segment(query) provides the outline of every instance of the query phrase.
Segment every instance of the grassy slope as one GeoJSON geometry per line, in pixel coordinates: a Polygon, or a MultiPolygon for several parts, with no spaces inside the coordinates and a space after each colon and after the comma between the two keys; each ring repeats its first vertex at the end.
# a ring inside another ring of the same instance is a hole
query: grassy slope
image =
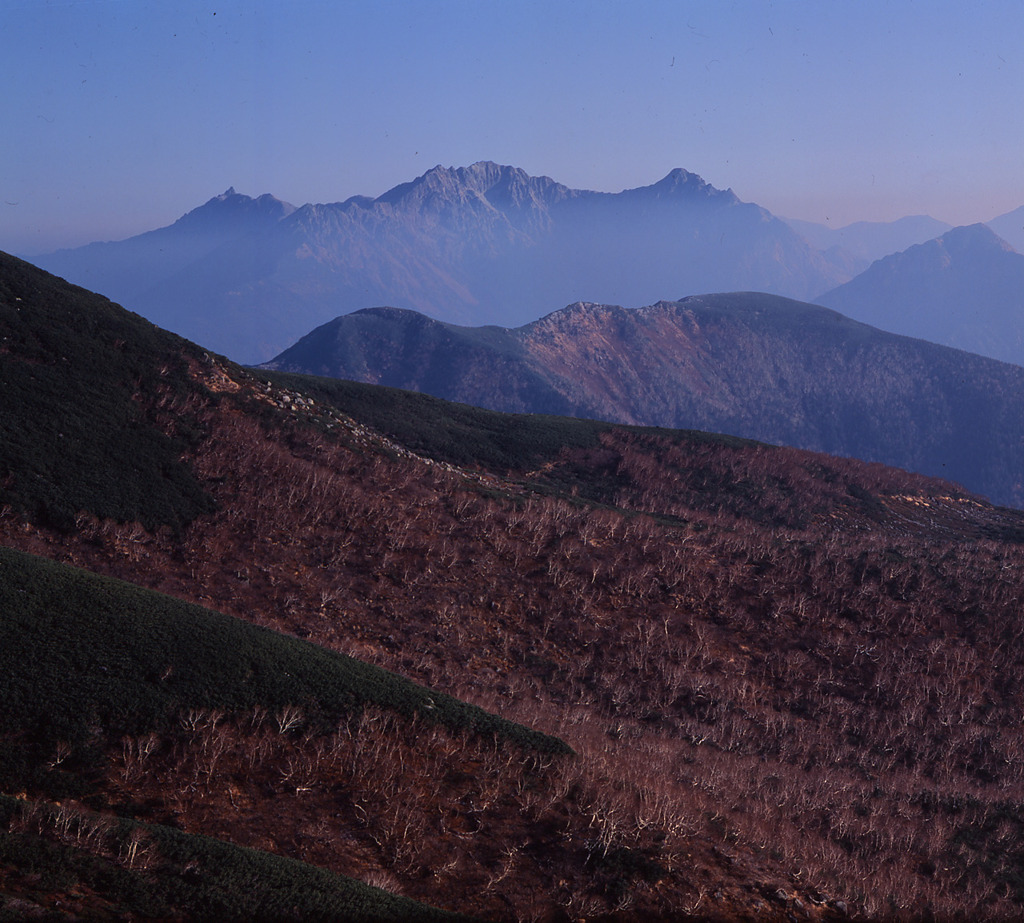
{"type": "Polygon", "coordinates": [[[94,724],[116,733],[143,733],[176,720],[178,714],[193,707],[237,712],[259,705],[274,712],[292,704],[331,721],[371,703],[410,716],[416,713],[451,728],[495,735],[542,751],[565,752],[564,744],[360,661],[166,596],[8,549],[0,549],[0,672],[6,679],[0,691],[0,729],[8,734],[35,727],[50,740],[84,741],[94,724]]]}
{"type": "MultiPolygon", "coordinates": [[[[481,466],[517,472],[553,465],[543,476],[567,493],[598,473],[625,516],[553,500],[537,503],[465,490],[467,481],[413,460],[349,452],[299,424],[284,438],[271,417],[219,435],[223,458],[199,457],[227,515],[198,517],[179,543],[163,531],[130,539],[147,552],[136,573],[178,577],[175,592],[196,592],[197,571],[237,614],[277,618],[298,597],[294,626],[329,644],[328,630],[343,633],[428,684],[480,678],[527,722],[532,710],[572,704],[574,717],[587,714],[593,740],[563,724],[591,752],[571,765],[591,767],[606,753],[611,782],[595,784],[601,796],[532,803],[543,826],[510,834],[522,810],[483,814],[475,807],[486,772],[468,773],[443,813],[432,799],[396,809],[435,837],[439,815],[450,825],[446,850],[511,847],[506,868],[492,861],[491,878],[467,881],[460,865],[446,882],[432,876],[428,895],[513,888],[555,900],[569,861],[548,880],[540,873],[576,847],[577,869],[596,877],[594,843],[607,833],[603,858],[646,856],[680,870],[670,895],[686,895],[686,880],[722,885],[725,863],[700,866],[693,857],[707,843],[737,863],[735,877],[776,901],[780,871],[825,855],[810,877],[834,893],[850,894],[863,882],[922,907],[982,907],[1004,881],[1018,889],[1021,762],[1017,757],[1021,663],[1016,597],[1024,562],[1019,549],[969,541],[1009,516],[899,472],[709,436],[634,431],[581,421],[504,416],[363,386],[310,382],[301,386],[436,459],[458,461],[480,452],[481,466]],[[618,785],[617,771],[668,812],[664,830],[634,812],[632,784],[618,785]],[[315,602],[320,591],[334,591],[344,569],[345,619],[323,618],[315,602]],[[735,519],[697,515],[732,490],[735,519]],[[960,796],[969,789],[984,796],[968,817],[960,796]],[[946,872],[974,873],[976,889],[946,872]],[[877,877],[897,860],[892,883],[877,877]],[[247,579],[231,582],[243,561],[247,579]]],[[[5,712],[41,713],[32,696],[62,698],[58,683],[38,683],[36,674],[97,666],[91,683],[35,735],[50,742],[85,733],[79,764],[89,759],[89,708],[117,734],[140,716],[115,708],[126,660],[108,642],[128,625],[115,605],[94,605],[74,643],[54,646],[52,615],[80,590],[52,565],[18,583],[31,560],[15,556],[2,580],[29,641],[5,662],[22,693],[5,712]]],[[[192,629],[164,638],[145,598],[143,648],[154,645],[128,691],[157,722],[189,707],[247,708],[255,699],[191,673],[191,656],[264,683],[263,634],[218,628],[204,640],[192,629]]],[[[349,687],[299,683],[290,669],[260,692],[278,705],[326,687],[344,708],[349,687]]],[[[84,526],[78,552],[104,554],[108,523],[84,526]]],[[[404,779],[381,790],[379,818],[410,788],[404,779]]],[[[434,875],[440,864],[429,855],[407,873],[406,886],[434,875]]],[[[244,417],[222,400],[213,429],[244,417]]],[[[321,817],[337,809],[330,770],[321,817]]],[[[996,910],[1024,905],[1023,892],[1007,893],[996,910]]],[[[85,578],[101,603],[112,583],[85,578]]],[[[59,792],[59,772],[36,787],[59,792]]],[[[113,540],[110,559],[125,562],[113,540]]]]}
{"type": "MultiPolygon", "coordinates": [[[[310,724],[325,724],[372,704],[452,728],[466,729],[544,752],[565,752],[564,743],[429,690],[389,672],[302,641],[115,580],[0,547],[0,736],[8,742],[0,752],[0,784],[4,790],[103,804],[92,782],[103,770],[103,740],[166,730],[190,710],[222,710],[229,714],[260,706],[272,713],[298,705],[310,724]],[[59,764],[52,757],[59,743],[71,746],[59,764]]],[[[304,864],[173,830],[145,827],[144,838],[160,859],[157,873],[134,874],[110,857],[125,855],[137,824],[92,822],[79,813],[65,827],[61,844],[52,841],[62,828],[53,808],[8,799],[0,805],[8,833],[0,833],[0,878],[14,882],[44,871],[53,889],[77,883],[103,895],[121,909],[163,919],[171,911],[202,919],[216,909],[217,919],[442,919],[447,917],[431,910],[304,864]],[[103,851],[82,848],[83,830],[105,829],[103,851]],[[205,872],[186,876],[185,869],[198,864],[205,872]],[[80,832],[70,843],[68,827],[80,832]]]]}
{"type": "Polygon", "coordinates": [[[413,451],[439,461],[494,470],[524,469],[553,457],[564,446],[590,447],[597,444],[599,434],[613,428],[609,423],[553,416],[505,414],[440,399],[421,393],[343,380],[260,370],[254,373],[259,378],[300,391],[337,407],[362,423],[387,435],[413,451]]]}
{"type": "MultiPolygon", "coordinates": [[[[120,736],[169,731],[188,712],[235,714],[256,708],[275,714],[290,706],[302,709],[304,727],[326,727],[369,706],[541,753],[569,753],[564,743],[350,657],[176,599],[0,547],[0,736],[9,743],[0,749],[1,790],[59,799],[74,797],[102,807],[105,799],[97,787],[111,746],[120,736]],[[56,761],[53,754],[66,745],[71,751],[56,761]]],[[[205,361],[204,351],[95,294],[66,283],[6,254],[0,254],[0,378],[5,398],[0,405],[0,503],[46,525],[73,533],[78,514],[177,530],[215,507],[182,455],[203,438],[200,408],[217,403],[217,397],[193,379],[188,365],[205,361]]],[[[23,834],[4,835],[0,849],[6,879],[35,875],[51,861],[94,890],[117,879],[118,901],[140,890],[130,871],[107,868],[108,860],[23,834]]],[[[262,854],[257,872],[249,860],[246,882],[262,881],[255,893],[303,891],[297,918],[351,918],[357,904],[319,893],[373,890],[312,868],[262,854]]],[[[236,881],[218,885],[204,878],[196,887],[154,891],[146,897],[191,916],[217,894],[240,909],[234,918],[260,918],[236,881]]],[[[228,866],[241,862],[237,848],[164,829],[159,835],[162,849],[173,841],[195,858],[220,849],[228,866]]],[[[378,894],[372,919],[411,919],[432,913],[408,902],[391,905],[378,894]]],[[[40,803],[6,800],[5,819],[48,812],[40,803]]],[[[0,917],[21,912],[0,902],[0,917]]]]}
{"type": "Polygon", "coordinates": [[[494,352],[474,354],[420,336],[406,318],[363,343],[353,333],[360,356],[332,361],[335,337],[306,345],[324,354],[319,360],[288,363],[287,368],[368,380],[383,380],[444,397],[504,410],[528,410],[701,428],[880,462],[955,480],[1003,504],[1024,505],[1017,473],[1024,457],[1017,421],[1024,407],[1024,370],[1005,363],[875,329],[819,307],[757,292],[694,296],[639,309],[594,306],[564,309],[517,331],[526,347],[523,357],[510,361],[494,352]]]}
{"type": "Polygon", "coordinates": [[[162,330],[100,296],[68,284],[16,258],[0,253],[0,460],[0,501],[41,515],[58,527],[70,527],[78,510],[86,509],[121,521],[138,520],[151,527],[164,524],[179,527],[211,507],[211,501],[180,458],[185,445],[198,435],[180,408],[196,390],[186,373],[186,359],[203,353],[198,347],[162,330]],[[169,426],[162,426],[156,401],[179,409],[169,426]]]}
{"type": "Polygon", "coordinates": [[[329,920],[428,923],[468,921],[468,917],[439,910],[298,861],[161,826],[106,818],[96,813],[0,796],[0,828],[10,832],[0,832],[0,922],[13,923],[26,918],[65,919],[64,910],[45,911],[47,907],[65,908],[77,919],[103,920],[144,919],[184,919],[230,921],[325,921],[329,920]]]}
{"type": "Polygon", "coordinates": [[[749,465],[753,453],[764,450],[778,458],[789,451],[735,436],[698,431],[628,426],[593,420],[535,414],[508,414],[444,400],[425,394],[349,381],[260,370],[257,377],[314,397],[428,459],[524,480],[528,489],[629,510],[635,501],[626,499],[633,477],[625,472],[620,443],[656,457],[671,470],[673,489],[693,510],[724,511],[767,524],[788,525],[804,521],[824,505],[878,511],[879,498],[867,488],[853,484],[843,462],[793,450],[804,483],[799,487],[765,470],[771,466],[749,465]],[[665,459],[669,448],[685,461],[669,464],[665,459]],[[780,490],[784,494],[789,513],[780,510],[780,490]],[[825,485],[827,500],[819,495],[825,485]]]}
{"type": "Polygon", "coordinates": [[[514,471],[525,472],[557,458],[564,449],[591,449],[599,446],[601,434],[614,430],[663,434],[675,441],[701,442],[734,447],[758,445],[752,440],[691,430],[666,430],[648,427],[633,427],[596,420],[538,414],[508,414],[440,399],[426,394],[338,379],[259,370],[253,374],[284,387],[295,389],[333,405],[368,426],[387,435],[413,451],[433,459],[460,466],[479,467],[497,472],[514,471]]]}

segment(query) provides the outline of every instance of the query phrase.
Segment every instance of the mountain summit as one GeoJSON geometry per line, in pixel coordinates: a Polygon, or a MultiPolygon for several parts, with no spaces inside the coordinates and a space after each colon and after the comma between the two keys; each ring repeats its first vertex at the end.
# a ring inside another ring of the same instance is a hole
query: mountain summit
{"type": "Polygon", "coordinates": [[[1024,257],[983,223],[952,229],[939,237],[878,261],[852,280],[815,300],[865,323],[1024,366],[1024,257]]]}
{"type": "Polygon", "coordinates": [[[696,174],[677,168],[653,185],[612,193],[577,190],[511,166],[481,161],[467,167],[437,167],[374,198],[355,196],[341,202],[293,207],[268,195],[253,199],[229,189],[165,228],[124,241],[59,252],[37,260],[44,268],[124,303],[159,324],[241,361],[265,361],[316,326],[339,314],[379,304],[393,304],[454,323],[517,325],[539,318],[550,306],[583,300],[635,305],[698,291],[756,290],[807,298],[848,279],[788,226],[757,205],[742,202],[729,190],[718,190],[696,174]]]}
{"type": "Polygon", "coordinates": [[[498,206],[511,204],[517,206],[529,200],[549,206],[562,199],[573,195],[573,191],[547,177],[532,177],[520,168],[482,161],[468,167],[448,168],[438,165],[413,181],[398,185],[374,201],[383,204],[409,204],[427,201],[448,202],[480,197],[498,206]]]}
{"type": "Polygon", "coordinates": [[[732,205],[742,204],[731,189],[720,190],[705,181],[698,175],[676,167],[660,181],[648,187],[642,187],[629,191],[644,194],[654,198],[684,197],[691,200],[706,199],[714,199],[732,205]]]}
{"type": "Polygon", "coordinates": [[[236,224],[240,232],[244,230],[243,222],[252,220],[274,222],[286,217],[295,211],[295,206],[268,194],[264,194],[256,198],[237,193],[232,185],[222,194],[212,198],[202,206],[191,211],[178,220],[172,227],[188,226],[201,223],[206,225],[217,224],[224,226],[236,224]]]}
{"type": "Polygon", "coordinates": [[[254,198],[236,192],[233,186],[184,215],[172,224],[122,241],[93,243],[79,248],[62,250],[36,260],[39,265],[83,287],[107,295],[171,329],[190,329],[186,318],[191,309],[175,300],[196,295],[194,280],[197,272],[207,281],[214,275],[238,277],[238,273],[222,261],[220,255],[232,245],[242,241],[251,248],[254,241],[264,237],[295,211],[295,206],[267,194],[254,198]]]}

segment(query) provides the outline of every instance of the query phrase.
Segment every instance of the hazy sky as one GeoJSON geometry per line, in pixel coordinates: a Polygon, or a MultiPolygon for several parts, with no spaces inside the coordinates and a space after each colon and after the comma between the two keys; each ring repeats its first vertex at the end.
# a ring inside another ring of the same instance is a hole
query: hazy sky
{"type": "Polygon", "coordinates": [[[118,239],[168,223],[232,185],[250,196],[268,192],[294,203],[339,201],[355,194],[377,195],[438,165],[463,166],[482,159],[512,164],[572,186],[612,191],[654,183],[677,166],[782,215],[841,225],[925,213],[954,224],[986,220],[1024,204],[1024,1],[811,0],[804,2],[641,0],[288,0],[204,2],[197,0],[0,0],[0,248],[28,254],[97,239],[118,239]]]}

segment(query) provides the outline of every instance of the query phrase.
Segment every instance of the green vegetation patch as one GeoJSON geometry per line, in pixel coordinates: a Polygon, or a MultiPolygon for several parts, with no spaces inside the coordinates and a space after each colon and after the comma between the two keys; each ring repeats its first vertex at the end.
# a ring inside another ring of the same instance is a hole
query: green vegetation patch
{"type": "Polygon", "coordinates": [[[198,348],[108,301],[5,254],[0,254],[0,465],[0,501],[39,516],[57,528],[70,528],[80,510],[123,521],[140,521],[148,528],[166,524],[177,527],[212,508],[212,501],[180,458],[189,438],[196,434],[185,415],[177,415],[171,436],[156,426],[154,402],[184,397],[197,388],[186,373],[184,355],[200,355],[198,348]]]}
{"type": "Polygon", "coordinates": [[[416,714],[455,730],[467,729],[545,752],[569,752],[563,741],[539,733],[355,659],[177,599],[9,549],[0,549],[0,714],[0,734],[28,734],[41,743],[83,743],[97,727],[114,734],[137,734],[167,726],[187,709],[219,709],[231,713],[262,707],[274,712],[287,706],[301,707],[308,720],[332,720],[372,704],[409,716],[416,714]]]}
{"type": "MultiPolygon", "coordinates": [[[[413,923],[440,923],[470,920],[292,859],[161,826],[121,821],[50,805],[26,803],[0,795],[0,832],[0,850],[0,879],[6,882],[0,901],[0,921],[24,919],[27,907],[51,906],[53,894],[88,895],[89,907],[83,907],[90,919],[178,919],[236,921],[409,921],[413,923]]],[[[63,914],[44,918],[63,919],[63,914]]]]}

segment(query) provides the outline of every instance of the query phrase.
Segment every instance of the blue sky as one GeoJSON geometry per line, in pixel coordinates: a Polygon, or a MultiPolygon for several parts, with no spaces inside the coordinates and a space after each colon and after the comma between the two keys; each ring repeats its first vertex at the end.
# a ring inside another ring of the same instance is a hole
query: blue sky
{"type": "Polygon", "coordinates": [[[865,0],[803,2],[612,0],[291,0],[284,2],[168,0],[0,0],[0,125],[0,248],[28,254],[99,239],[118,239],[168,223],[232,185],[251,196],[267,192],[297,204],[376,195],[439,164],[459,167],[482,159],[512,164],[572,186],[610,191],[653,183],[677,166],[780,214],[839,225],[926,213],[955,224],[991,219],[1024,203],[1024,2],[865,0]]]}

